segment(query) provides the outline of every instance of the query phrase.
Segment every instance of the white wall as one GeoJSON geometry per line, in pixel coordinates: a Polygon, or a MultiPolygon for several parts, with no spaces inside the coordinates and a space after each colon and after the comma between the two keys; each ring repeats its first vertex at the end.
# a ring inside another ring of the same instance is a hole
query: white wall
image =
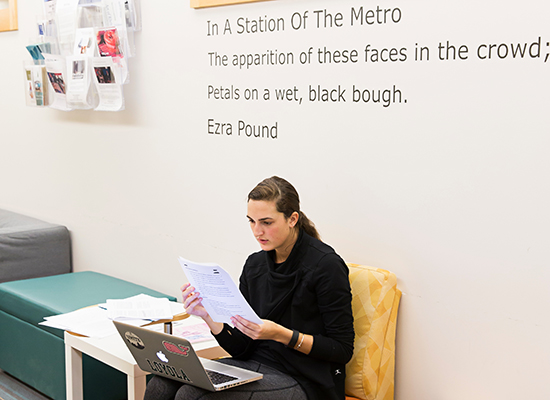
{"type": "Polygon", "coordinates": [[[545,380],[550,370],[549,322],[549,229],[550,177],[548,113],[549,97],[549,3],[541,0],[513,1],[394,2],[281,0],[193,11],[186,0],[165,2],[143,1],[143,30],[137,37],[138,56],[130,60],[131,84],[125,87],[126,111],[115,113],[37,109],[24,106],[22,64],[41,2],[19,1],[19,32],[0,33],[0,207],[66,225],[72,232],[75,270],[96,270],[176,295],[184,279],[175,257],[181,255],[196,261],[217,261],[237,277],[246,255],[257,249],[246,222],[246,194],[260,180],[275,173],[291,180],[300,192],[304,211],[316,222],[324,239],[347,260],[395,271],[404,294],[399,313],[396,400],[546,399],[549,393],[545,380]],[[207,100],[207,85],[271,89],[296,86],[303,102],[207,100]],[[210,67],[208,52],[228,54],[262,52],[270,49],[297,54],[294,66],[210,67]],[[540,58],[480,60],[475,53],[479,44],[532,43],[541,38],[540,58]],[[326,46],[333,49],[358,49],[359,63],[342,65],[299,64],[299,52],[326,46]],[[379,104],[352,103],[350,90],[354,87],[399,88],[407,102],[384,107],[379,104]],[[399,8],[403,14],[399,24],[350,25],[351,7],[377,8],[399,8]],[[266,16],[286,20],[284,32],[242,35],[235,33],[238,17],[253,19],[266,16]],[[256,124],[278,124],[277,140],[237,137],[236,124],[240,119],[256,124]],[[308,84],[347,89],[345,103],[309,103],[308,84]],[[365,45],[375,48],[406,48],[406,62],[363,62],[365,45]],[[438,60],[437,43],[468,46],[468,60],[438,60]],[[316,29],[314,10],[343,13],[342,28],[316,29]],[[235,124],[232,136],[208,135],[209,118],[235,124]],[[207,36],[207,20],[224,25],[227,18],[232,25],[233,35],[207,36]],[[293,30],[289,23],[294,12],[309,15],[307,29],[293,30]],[[414,62],[415,44],[431,48],[430,61],[414,62]]]}

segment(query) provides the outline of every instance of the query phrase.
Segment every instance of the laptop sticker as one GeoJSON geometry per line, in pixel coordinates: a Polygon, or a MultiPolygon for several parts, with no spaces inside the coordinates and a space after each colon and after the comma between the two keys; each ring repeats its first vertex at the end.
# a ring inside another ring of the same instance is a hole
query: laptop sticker
{"type": "Polygon", "coordinates": [[[125,337],[128,342],[135,347],[141,350],[145,348],[145,346],[142,340],[135,334],[132,332],[128,331],[126,332],[125,333],[125,337]]]}
{"type": "Polygon", "coordinates": [[[162,351],[158,351],[156,354],[160,361],[167,363],[169,362],[168,358],[166,356],[162,351]]]}
{"type": "Polygon", "coordinates": [[[167,341],[163,341],[163,345],[166,350],[171,353],[186,357],[189,355],[190,348],[187,346],[181,345],[177,345],[173,343],[167,341]]]}
{"type": "Polygon", "coordinates": [[[187,382],[192,383],[192,381],[181,368],[177,369],[179,368],[166,364],[162,364],[154,360],[150,360],[146,358],[146,361],[149,365],[152,370],[166,375],[170,377],[179,378],[179,379],[187,382]]]}

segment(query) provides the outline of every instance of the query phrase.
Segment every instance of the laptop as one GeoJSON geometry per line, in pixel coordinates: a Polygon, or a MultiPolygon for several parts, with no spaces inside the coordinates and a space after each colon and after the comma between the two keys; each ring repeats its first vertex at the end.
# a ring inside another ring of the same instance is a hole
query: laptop
{"type": "Polygon", "coordinates": [[[261,379],[263,375],[249,370],[198,357],[190,342],[184,338],[144,328],[134,326],[117,321],[113,321],[118,331],[140,368],[144,371],[212,391],[219,391],[261,379]]]}

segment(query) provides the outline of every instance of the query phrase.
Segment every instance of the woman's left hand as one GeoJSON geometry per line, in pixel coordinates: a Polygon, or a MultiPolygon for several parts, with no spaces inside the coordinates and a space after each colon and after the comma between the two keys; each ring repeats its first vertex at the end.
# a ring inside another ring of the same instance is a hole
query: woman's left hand
{"type": "Polygon", "coordinates": [[[243,333],[251,338],[255,340],[277,340],[277,339],[281,332],[281,329],[286,329],[281,326],[271,321],[267,320],[262,320],[264,324],[257,324],[245,319],[240,316],[236,316],[231,318],[233,325],[243,333]]]}
{"type": "MultiPolygon", "coordinates": [[[[269,320],[262,320],[264,324],[257,324],[245,319],[240,316],[231,317],[232,324],[241,332],[254,340],[274,340],[287,346],[293,337],[293,331],[269,320]]],[[[306,355],[310,353],[313,345],[313,336],[301,333],[299,337],[301,337],[299,345],[294,349],[306,355]]]]}

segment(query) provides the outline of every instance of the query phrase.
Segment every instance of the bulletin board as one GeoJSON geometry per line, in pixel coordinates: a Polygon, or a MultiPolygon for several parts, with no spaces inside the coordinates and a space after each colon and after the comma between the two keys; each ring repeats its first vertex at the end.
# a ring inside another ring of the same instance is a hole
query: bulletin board
{"type": "Polygon", "coordinates": [[[8,0],[8,7],[0,10],[0,32],[11,31],[19,29],[18,28],[17,9],[17,0],[8,0]]]}
{"type": "Polygon", "coordinates": [[[248,3],[262,1],[267,1],[265,0],[191,0],[191,7],[194,8],[201,8],[219,6],[236,4],[243,3],[248,3]]]}

